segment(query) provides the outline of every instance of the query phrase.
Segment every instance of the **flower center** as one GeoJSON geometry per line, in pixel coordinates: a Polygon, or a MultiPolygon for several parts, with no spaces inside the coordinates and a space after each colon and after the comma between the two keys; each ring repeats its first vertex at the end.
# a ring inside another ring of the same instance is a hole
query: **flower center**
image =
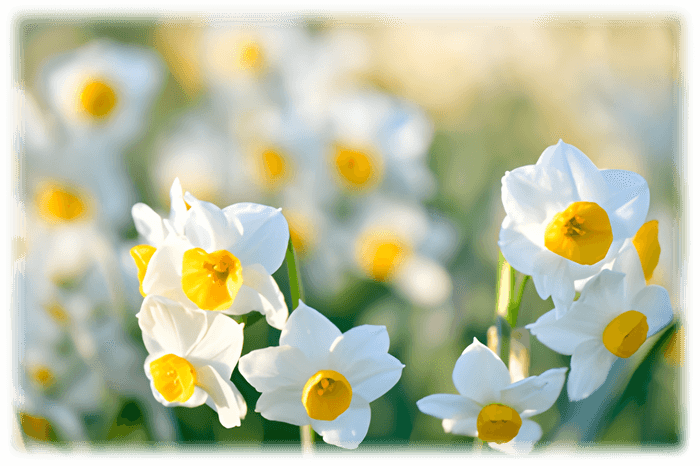
{"type": "Polygon", "coordinates": [[[94,80],[87,83],[80,94],[80,104],[83,110],[94,118],[103,118],[110,114],[116,105],[117,99],[116,93],[109,85],[102,81],[98,80],[94,80]]]}
{"type": "Polygon", "coordinates": [[[593,265],[605,257],[613,239],[612,229],[607,212],[597,204],[592,202],[574,202],[565,210],[555,215],[545,231],[545,246],[551,251],[565,258],[583,265],[593,265]]]}
{"type": "Polygon", "coordinates": [[[263,56],[261,47],[254,41],[248,41],[241,44],[238,57],[239,59],[239,64],[241,68],[256,71],[263,67],[263,56]]]}
{"type": "Polygon", "coordinates": [[[269,148],[262,151],[259,155],[258,164],[260,176],[263,185],[270,189],[279,188],[288,177],[289,173],[289,164],[283,153],[271,148],[269,148]]]}
{"type": "Polygon", "coordinates": [[[378,179],[380,174],[379,165],[375,159],[367,152],[344,146],[338,145],[335,149],[335,162],[336,170],[342,184],[348,189],[356,191],[367,189],[373,185],[378,179]]]}
{"type": "Polygon", "coordinates": [[[646,316],[638,311],[630,310],[618,316],[607,325],[603,333],[602,339],[605,346],[610,352],[619,357],[623,358],[627,358],[634,354],[645,341],[649,329],[646,316]]]}
{"type": "Polygon", "coordinates": [[[41,189],[37,196],[37,202],[40,214],[43,218],[53,223],[65,221],[70,221],[78,219],[83,216],[86,211],[86,205],[77,194],[68,189],[51,184],[41,189]]]}
{"type": "Polygon", "coordinates": [[[660,245],[658,239],[658,221],[652,220],[642,225],[635,235],[632,241],[634,246],[638,253],[642,266],[645,278],[647,282],[651,279],[653,272],[659,261],[660,253],[660,245]]]}
{"type": "Polygon", "coordinates": [[[142,245],[138,245],[131,248],[130,253],[136,265],[138,270],[137,274],[139,282],[139,289],[143,297],[146,296],[143,290],[143,282],[147,269],[149,263],[157,248],[149,245],[143,244],[142,245]]]}
{"type": "Polygon", "coordinates": [[[352,389],[350,384],[344,376],[336,371],[328,370],[321,370],[308,379],[303,389],[301,400],[310,418],[318,420],[331,421],[335,419],[349,408],[352,398],[352,389]]]}
{"type": "Polygon", "coordinates": [[[45,306],[45,309],[47,313],[53,320],[62,325],[64,325],[68,323],[70,319],[66,311],[57,302],[53,302],[45,306]]]}
{"type": "Polygon", "coordinates": [[[182,288],[187,297],[201,309],[217,311],[229,308],[232,304],[243,282],[241,262],[234,255],[224,249],[207,254],[202,248],[194,248],[185,252],[183,258],[182,281],[182,288]]]}
{"type": "Polygon", "coordinates": [[[150,363],[150,369],[155,387],[162,396],[169,402],[185,402],[193,395],[196,382],[196,372],[193,366],[185,359],[173,354],[168,354],[150,363]]]}
{"type": "Polygon", "coordinates": [[[512,408],[502,404],[494,403],[486,406],[481,410],[477,418],[477,426],[478,438],[487,442],[505,443],[513,439],[518,433],[522,425],[522,421],[520,415],[512,408]]]}
{"type": "Polygon", "coordinates": [[[410,254],[410,248],[403,240],[393,233],[385,231],[377,231],[363,236],[358,243],[357,251],[358,261],[362,269],[375,280],[384,281],[390,280],[400,266],[410,254]]]}
{"type": "Polygon", "coordinates": [[[42,389],[46,390],[53,386],[56,381],[55,377],[53,373],[49,367],[42,365],[34,365],[29,371],[30,379],[42,389]]]}

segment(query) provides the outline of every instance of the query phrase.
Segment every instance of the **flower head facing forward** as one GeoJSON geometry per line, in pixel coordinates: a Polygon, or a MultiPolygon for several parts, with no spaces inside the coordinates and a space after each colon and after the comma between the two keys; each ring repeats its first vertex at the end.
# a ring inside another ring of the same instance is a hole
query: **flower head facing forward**
{"type": "Polygon", "coordinates": [[[550,408],[558,397],[564,384],[566,368],[551,369],[538,376],[529,377],[512,384],[508,370],[495,353],[475,339],[472,344],[467,347],[457,361],[453,373],[453,381],[460,395],[438,394],[427,396],[417,402],[419,410],[426,414],[443,419],[442,425],[446,432],[477,437],[489,443],[492,448],[509,453],[529,453],[542,434],[540,426],[529,418],[550,408]]]}
{"type": "Polygon", "coordinates": [[[323,436],[324,441],[345,448],[356,448],[366,435],[370,421],[370,402],[381,396],[398,382],[404,365],[388,353],[389,339],[385,327],[366,325],[356,327],[343,334],[328,319],[301,302],[282,329],[279,347],[271,347],[253,351],[240,359],[239,371],[261,393],[255,409],[265,418],[301,426],[309,424],[323,436]]]}
{"type": "Polygon", "coordinates": [[[532,277],[538,293],[543,300],[552,295],[558,317],[564,314],[573,300],[575,293],[574,282],[592,276],[617,254],[626,238],[634,236],[646,217],[649,205],[649,191],[646,181],[635,173],[619,170],[600,170],[577,148],[560,141],[557,145],[546,148],[535,165],[520,167],[504,175],[502,182],[502,200],[507,215],[503,222],[499,239],[499,246],[506,260],[517,270],[532,277]]]}
{"type": "Polygon", "coordinates": [[[543,344],[562,354],[571,355],[571,371],[567,385],[569,398],[574,402],[586,398],[603,384],[614,362],[619,358],[628,358],[637,352],[646,339],[659,331],[669,323],[673,316],[669,295],[665,289],[656,285],[645,285],[645,274],[636,249],[630,240],[623,248],[614,262],[611,270],[604,269],[585,284],[580,297],[563,317],[556,319],[555,309],[545,314],[534,323],[526,326],[543,344]]]}
{"type": "Polygon", "coordinates": [[[230,380],[234,368],[240,356],[243,343],[243,324],[239,324],[225,316],[184,307],[179,303],[160,296],[146,296],[137,316],[148,354],[144,366],[154,397],[165,406],[195,407],[206,403],[218,412],[220,423],[227,428],[239,426],[247,411],[245,400],[230,380]]]}
{"type": "Polygon", "coordinates": [[[154,250],[144,245],[133,247],[132,254],[138,266],[142,293],[146,295],[154,294],[168,297],[190,307],[236,315],[257,311],[265,315],[269,324],[280,329],[289,315],[284,298],[271,274],[279,268],[283,262],[289,237],[289,228],[279,209],[251,203],[240,203],[221,209],[212,204],[197,199],[187,192],[183,199],[177,179],[170,194],[173,198],[170,219],[162,219],[143,203],[134,208],[134,216],[140,232],[160,246],[154,250]]]}

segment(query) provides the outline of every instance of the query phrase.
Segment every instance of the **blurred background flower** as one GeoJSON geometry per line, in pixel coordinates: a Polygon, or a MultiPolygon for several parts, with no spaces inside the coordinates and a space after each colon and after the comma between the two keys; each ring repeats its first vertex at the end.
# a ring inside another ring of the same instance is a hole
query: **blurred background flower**
{"type": "MultiPolygon", "coordinates": [[[[20,18],[15,24],[18,49],[14,98],[19,109],[14,138],[13,324],[15,329],[14,406],[26,445],[50,442],[130,442],[135,445],[166,441],[286,445],[299,439],[298,429],[249,412],[240,428],[224,429],[208,407],[166,409],[153,399],[142,366],[146,353],[135,316],[142,300],[129,249],[140,241],[129,210],[139,201],[164,214],[170,210],[169,190],[175,177],[196,197],[222,206],[251,201],[283,208],[300,262],[308,306],[321,309],[342,332],[361,324],[386,325],[391,341],[390,353],[407,365],[397,385],[372,404],[372,420],[361,450],[387,445],[462,451],[475,448],[472,437],[445,434],[439,420],[418,412],[415,401],[430,394],[451,392],[453,363],[475,336],[482,342],[494,320],[498,231],[505,215],[499,198],[504,171],[535,163],[542,151],[562,138],[582,151],[599,167],[636,171],[647,180],[651,194],[649,218],[659,220],[660,260],[651,282],[668,289],[677,323],[649,340],[631,359],[615,363],[605,384],[586,400],[570,404],[564,390],[552,409],[535,417],[544,433],[536,451],[593,444],[678,446],[685,437],[680,377],[684,367],[681,228],[686,215],[682,195],[682,125],[681,20],[668,16],[639,16],[633,23],[617,17],[463,18],[430,19],[289,16],[183,17],[20,18]]],[[[569,359],[531,339],[531,374],[569,365],[569,359]]],[[[246,326],[243,353],[278,343],[279,331],[260,323],[246,326]]],[[[531,323],[553,307],[527,285],[520,324],[531,323]]],[[[252,407],[259,395],[235,369],[232,380],[252,407]]],[[[291,305],[285,268],[273,275],[291,305]]]]}

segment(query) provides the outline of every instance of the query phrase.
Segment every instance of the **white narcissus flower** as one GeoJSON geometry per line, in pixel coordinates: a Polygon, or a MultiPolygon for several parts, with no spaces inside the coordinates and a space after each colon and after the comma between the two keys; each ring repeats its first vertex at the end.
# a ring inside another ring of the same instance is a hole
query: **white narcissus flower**
{"type": "Polygon", "coordinates": [[[136,229],[142,237],[146,240],[147,244],[156,248],[160,246],[164,241],[167,235],[171,232],[181,236],[184,235],[184,226],[188,213],[188,209],[184,200],[182,187],[179,178],[175,178],[170,189],[170,199],[171,203],[169,217],[164,219],[150,207],[143,203],[137,203],[132,208],[132,215],[136,229]]]}
{"type": "Polygon", "coordinates": [[[367,434],[371,413],[369,403],[380,397],[396,384],[400,377],[404,365],[388,353],[389,338],[385,327],[370,325],[357,326],[343,334],[322,314],[300,302],[282,330],[279,346],[255,350],[241,358],[239,365],[240,372],[252,386],[262,393],[255,410],[267,419],[301,426],[310,424],[315,431],[322,435],[325,442],[345,448],[355,449],[367,434]]]}
{"type": "Polygon", "coordinates": [[[245,400],[230,380],[234,368],[241,354],[243,342],[243,324],[239,324],[225,316],[185,307],[181,304],[160,296],[146,296],[137,317],[143,336],[145,346],[149,353],[144,366],[154,396],[159,402],[168,407],[176,406],[195,407],[206,403],[218,412],[220,423],[227,428],[239,426],[247,411],[245,400]]]}
{"type": "Polygon", "coordinates": [[[143,121],[163,82],[164,66],[158,54],[144,47],[138,47],[107,40],[98,40],[54,58],[42,69],[42,83],[47,103],[74,137],[100,145],[120,146],[133,140],[147,128],[143,121]]]}
{"type": "Polygon", "coordinates": [[[525,326],[545,345],[562,354],[571,355],[571,372],[568,379],[567,388],[570,400],[577,401],[586,398],[603,384],[614,362],[619,358],[627,358],[633,355],[647,339],[670,323],[673,313],[668,292],[658,285],[645,285],[644,271],[635,247],[630,242],[620,253],[610,270],[604,269],[586,284],[578,300],[574,302],[564,316],[557,320],[554,309],[543,315],[535,323],[525,326]]]}
{"type": "Polygon", "coordinates": [[[132,255],[137,263],[143,296],[154,294],[174,299],[187,307],[195,307],[209,311],[221,311],[227,314],[240,315],[253,311],[259,311],[273,327],[281,329],[288,316],[288,310],[281,291],[271,275],[280,267],[284,259],[289,238],[289,227],[280,209],[252,203],[239,203],[221,209],[210,203],[199,200],[187,192],[182,202],[192,206],[184,214],[183,234],[169,234],[159,248],[143,245],[134,247],[132,255]]]}
{"type": "Polygon", "coordinates": [[[560,140],[557,145],[548,147],[542,154],[536,164],[522,167],[506,173],[502,180],[502,200],[507,216],[503,221],[498,244],[506,260],[517,270],[532,277],[539,296],[543,299],[552,296],[558,317],[563,316],[575,297],[574,282],[592,276],[617,254],[625,239],[633,237],[646,218],[649,206],[649,191],[646,181],[639,175],[625,170],[599,170],[580,150],[560,140]]]}
{"type": "Polygon", "coordinates": [[[529,453],[542,435],[541,427],[529,418],[549,409],[557,399],[563,386],[567,368],[550,369],[538,376],[534,376],[512,383],[508,369],[496,354],[476,339],[467,347],[457,361],[453,373],[453,380],[459,394],[436,394],[425,397],[417,402],[419,410],[426,414],[443,419],[442,424],[445,432],[476,437],[487,442],[494,449],[513,454],[529,453]]]}

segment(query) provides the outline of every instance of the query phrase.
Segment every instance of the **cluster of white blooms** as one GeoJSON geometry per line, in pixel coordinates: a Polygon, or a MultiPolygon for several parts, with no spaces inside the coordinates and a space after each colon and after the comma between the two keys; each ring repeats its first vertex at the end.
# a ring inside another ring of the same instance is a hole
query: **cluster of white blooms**
{"type": "Polygon", "coordinates": [[[149,355],[144,366],[154,397],[165,406],[195,407],[206,403],[217,411],[222,425],[228,428],[239,426],[247,411],[246,401],[230,379],[243,348],[244,326],[225,315],[240,315],[255,311],[263,314],[270,325],[282,330],[279,347],[256,350],[240,359],[240,372],[262,394],[255,409],[267,418],[302,426],[310,424],[329,443],[346,448],[356,448],[366,435],[370,419],[369,403],[390,389],[399,379],[403,365],[388,353],[389,339],[385,327],[361,326],[343,334],[323,315],[301,302],[290,318],[284,297],[271,275],[283,264],[289,240],[289,227],[280,209],[249,203],[234,204],[223,209],[183,192],[179,180],[175,179],[171,189],[171,210],[168,218],[163,218],[144,203],[136,204],[132,210],[136,228],[148,243],[132,247],[131,254],[137,266],[141,292],[145,298],[137,317],[149,355]]]}
{"type": "MultiPolygon", "coordinates": [[[[502,200],[507,215],[502,224],[499,245],[504,257],[513,268],[532,278],[538,293],[543,299],[552,297],[555,308],[525,327],[544,344],[559,353],[572,356],[567,391],[571,402],[586,398],[604,383],[613,364],[619,358],[628,358],[638,351],[645,341],[670,323],[673,315],[668,292],[660,286],[647,284],[659,260],[658,221],[645,222],[650,198],[646,181],[636,173],[620,170],[600,170],[577,148],[560,141],[545,150],[535,165],[521,167],[506,173],[502,181],[502,200]]],[[[475,340],[458,359],[452,378],[460,395],[431,395],[417,402],[419,409],[427,414],[442,418],[444,431],[478,437],[494,448],[511,453],[529,452],[543,433],[537,424],[524,419],[550,408],[563,388],[566,368],[552,369],[541,375],[513,383],[505,366],[493,352],[475,340]]]]}

